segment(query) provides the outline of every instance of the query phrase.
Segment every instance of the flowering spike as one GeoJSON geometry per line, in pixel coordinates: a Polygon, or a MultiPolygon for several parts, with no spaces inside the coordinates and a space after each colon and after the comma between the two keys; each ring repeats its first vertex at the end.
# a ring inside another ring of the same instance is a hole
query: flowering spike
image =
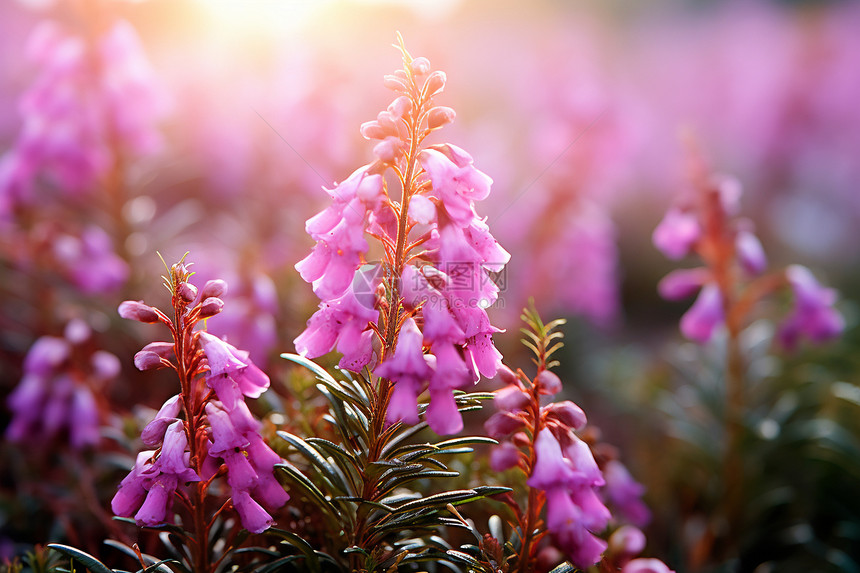
{"type": "Polygon", "coordinates": [[[423,146],[427,134],[454,120],[454,109],[433,105],[433,97],[443,90],[447,77],[444,72],[432,70],[426,57],[412,58],[398,33],[397,44],[404,66],[384,81],[398,95],[374,120],[361,124],[361,135],[374,143],[375,161],[358,169],[331,192],[333,203],[306,223],[306,230],[317,242],[310,254],[295,266],[305,281],[311,283],[322,304],[294,343],[299,354],[315,358],[336,348],[344,356],[338,366],[355,371],[370,367],[382,386],[379,416],[390,421],[417,422],[417,397],[426,389],[431,397],[425,417],[433,430],[444,433],[458,432],[462,423],[453,391],[496,374],[502,360],[492,341],[495,331],[485,310],[498,299],[498,290],[488,273],[501,271],[509,258],[475,210],[475,203],[488,197],[493,179],[476,168],[469,153],[451,144],[423,146]],[[385,257],[372,281],[368,281],[363,265],[370,248],[367,235],[383,243],[385,257]],[[399,202],[393,199],[383,177],[390,168],[401,185],[399,202]]]}

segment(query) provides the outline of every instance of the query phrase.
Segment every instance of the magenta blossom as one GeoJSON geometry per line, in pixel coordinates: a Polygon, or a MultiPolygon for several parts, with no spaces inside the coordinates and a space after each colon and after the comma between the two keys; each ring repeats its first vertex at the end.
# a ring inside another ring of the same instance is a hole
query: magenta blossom
{"type": "Polygon", "coordinates": [[[702,232],[695,213],[682,211],[678,208],[671,208],[655,230],[653,236],[654,245],[667,257],[674,260],[679,260],[689,254],[702,232]]]}
{"type": "Polygon", "coordinates": [[[80,319],[74,319],[67,324],[63,337],[44,336],[36,340],[24,359],[22,379],[9,396],[7,402],[13,417],[6,431],[6,438],[14,442],[43,441],[61,437],[77,450],[95,446],[100,439],[99,423],[101,415],[96,397],[106,384],[114,379],[120,372],[119,359],[104,350],[92,350],[91,331],[88,325],[80,319]]]}
{"type": "Polygon", "coordinates": [[[696,342],[703,343],[708,342],[716,330],[724,321],[724,315],[722,295],[716,284],[710,283],[703,287],[697,299],[687,312],[682,316],[680,325],[681,331],[686,337],[696,342]]]}
{"type": "Polygon", "coordinates": [[[318,311],[308,320],[306,330],[295,339],[294,343],[299,354],[312,358],[324,355],[336,347],[342,353],[341,366],[356,371],[371,363],[373,359],[372,334],[369,324],[378,320],[379,311],[365,306],[356,297],[350,287],[346,292],[338,298],[320,303],[318,311]]]}
{"type": "Polygon", "coordinates": [[[528,486],[546,491],[547,501],[547,528],[558,546],[568,554],[574,564],[584,569],[596,563],[608,545],[592,533],[604,529],[611,517],[609,511],[596,496],[596,488],[604,484],[604,480],[587,445],[573,435],[566,436],[572,442],[564,451],[551,431],[543,428],[538,435],[534,445],[537,459],[532,474],[529,478],[528,486]]]}
{"type": "Polygon", "coordinates": [[[845,324],[842,315],[833,307],[838,297],[835,290],[821,286],[809,270],[801,265],[792,265],[786,269],[785,273],[794,294],[794,309],[781,325],[778,334],[779,340],[784,347],[790,350],[795,348],[801,338],[807,337],[814,342],[822,342],[838,336],[844,329],[845,324]]]}
{"type": "Polygon", "coordinates": [[[606,484],[601,492],[605,500],[611,505],[617,514],[623,516],[624,520],[637,527],[644,527],[650,521],[651,515],[650,511],[641,498],[645,490],[644,486],[635,481],[625,466],[617,460],[610,460],[605,466],[603,472],[606,484]]]}
{"type": "Polygon", "coordinates": [[[209,368],[207,379],[207,384],[214,389],[225,406],[231,410],[243,395],[253,398],[258,398],[269,386],[270,381],[267,375],[251,362],[248,353],[237,349],[231,345],[202,330],[199,334],[200,342],[208,362],[209,368]]]}
{"type": "Polygon", "coordinates": [[[392,422],[401,420],[411,424],[418,423],[417,402],[417,397],[428,381],[433,372],[424,355],[422,347],[423,343],[423,336],[412,318],[405,320],[401,327],[398,344],[392,357],[379,364],[375,370],[376,375],[387,378],[395,383],[393,392],[387,413],[388,422],[392,422]]]}

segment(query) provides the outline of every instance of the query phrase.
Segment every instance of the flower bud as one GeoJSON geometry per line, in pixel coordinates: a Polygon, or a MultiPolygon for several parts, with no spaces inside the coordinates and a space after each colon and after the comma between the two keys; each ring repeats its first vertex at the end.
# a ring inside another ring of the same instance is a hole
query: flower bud
{"type": "Polygon", "coordinates": [[[196,297],[198,292],[196,286],[187,282],[183,282],[178,285],[177,291],[181,299],[187,303],[192,302],[196,297]]]}
{"type": "Polygon", "coordinates": [[[211,297],[223,297],[223,295],[227,293],[228,286],[225,280],[215,279],[206,282],[201,292],[201,298],[204,299],[211,297]]]}
{"type": "Polygon", "coordinates": [[[90,360],[95,378],[104,381],[115,378],[120,373],[121,367],[119,359],[112,353],[102,350],[98,350],[91,356],[90,360]]]}
{"type": "Polygon", "coordinates": [[[418,75],[422,75],[427,74],[430,70],[430,63],[428,59],[424,57],[418,57],[413,60],[410,65],[410,68],[413,74],[418,75]]]}
{"type": "Polygon", "coordinates": [[[498,370],[498,374],[503,384],[510,386],[519,386],[519,377],[510,368],[503,364],[498,370]]]}
{"type": "Polygon", "coordinates": [[[401,118],[411,110],[413,106],[411,99],[406,96],[401,96],[397,98],[388,106],[387,111],[396,117],[401,118]]]}
{"type": "Polygon", "coordinates": [[[737,233],[735,241],[735,246],[737,255],[743,269],[749,274],[754,275],[762,273],[767,268],[767,259],[761,243],[757,237],[751,231],[742,230],[737,233]]]}
{"type": "Polygon", "coordinates": [[[136,368],[141,371],[153,370],[163,368],[162,359],[159,355],[152,351],[142,350],[135,354],[134,359],[134,363],[136,368]]]}
{"type": "Polygon", "coordinates": [[[87,323],[80,319],[76,318],[68,322],[64,330],[64,338],[74,345],[82,344],[84,342],[91,336],[91,330],[87,323]]]}
{"type": "Polygon", "coordinates": [[[397,137],[389,136],[374,146],[373,152],[378,158],[384,162],[389,163],[393,162],[402,152],[402,143],[397,137]]]}
{"type": "Polygon", "coordinates": [[[519,430],[524,424],[522,419],[512,413],[506,412],[498,412],[490,417],[484,424],[485,430],[490,437],[498,439],[509,435],[519,430]]]}
{"type": "Polygon", "coordinates": [[[215,297],[207,297],[202,303],[200,307],[200,318],[207,318],[216,315],[222,311],[224,304],[222,299],[215,297]]]}
{"type": "Polygon", "coordinates": [[[529,436],[524,432],[517,432],[510,438],[510,442],[519,448],[531,447],[531,442],[529,436]]]}
{"type": "Polygon", "coordinates": [[[501,472],[516,466],[520,460],[520,451],[516,446],[509,442],[503,442],[492,450],[490,456],[490,466],[494,471],[501,472]]]}
{"type": "Polygon", "coordinates": [[[560,378],[555,374],[548,370],[544,370],[535,377],[534,383],[538,386],[539,394],[548,395],[554,395],[561,391],[562,385],[560,378]]]}
{"type": "Polygon", "coordinates": [[[564,401],[551,404],[546,407],[548,418],[553,418],[564,426],[577,430],[581,429],[586,425],[587,421],[586,415],[580,407],[571,401],[564,401]]]}
{"type": "Polygon", "coordinates": [[[667,300],[678,300],[692,296],[698,292],[701,288],[710,278],[710,274],[708,270],[703,268],[695,268],[693,269],[677,269],[672,271],[660,280],[657,289],[661,297],[667,300]]]}
{"type": "Polygon", "coordinates": [[[438,106],[431,109],[428,116],[428,125],[429,129],[437,129],[445,125],[453,122],[456,116],[455,112],[452,108],[443,106],[438,106]]]}
{"type": "Polygon", "coordinates": [[[139,321],[145,323],[154,323],[159,321],[159,317],[154,308],[147,305],[140,301],[123,301],[118,308],[118,313],[122,318],[139,321]]]}
{"type": "Polygon", "coordinates": [[[140,350],[153,352],[164,358],[169,358],[173,351],[174,347],[173,343],[159,341],[157,342],[153,342],[146,345],[140,350]]]}
{"type": "Polygon", "coordinates": [[[432,96],[440,92],[444,88],[447,78],[445,73],[441,71],[434,71],[427,79],[424,85],[424,89],[427,96],[432,96]]]}
{"type": "Polygon", "coordinates": [[[407,91],[407,86],[405,82],[400,78],[394,75],[386,75],[383,80],[383,84],[385,87],[394,91],[403,92],[407,91]]]}
{"type": "Polygon", "coordinates": [[[494,399],[494,404],[499,411],[513,412],[521,410],[531,401],[531,397],[516,386],[508,386],[495,392],[494,399]]]}
{"type": "Polygon", "coordinates": [[[377,122],[382,128],[388,132],[393,133],[397,133],[397,124],[399,120],[399,117],[393,116],[395,115],[388,111],[381,111],[377,116],[377,122]]]}
{"type": "Polygon", "coordinates": [[[368,140],[375,139],[383,139],[387,136],[392,134],[393,132],[384,128],[376,121],[369,121],[363,123],[360,127],[360,132],[363,137],[368,140]]]}
{"type": "Polygon", "coordinates": [[[631,525],[625,525],[618,528],[609,538],[609,552],[613,555],[632,557],[639,554],[644,550],[646,543],[646,539],[644,533],[636,527],[631,525]]]}

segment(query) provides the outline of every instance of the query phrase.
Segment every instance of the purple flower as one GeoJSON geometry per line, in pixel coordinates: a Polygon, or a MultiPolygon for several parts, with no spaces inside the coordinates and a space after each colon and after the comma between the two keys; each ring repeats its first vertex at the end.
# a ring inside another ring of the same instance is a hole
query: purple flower
{"type": "Polygon", "coordinates": [[[175,395],[167,400],[162,406],[152,421],[150,421],[144,429],[141,436],[144,445],[151,447],[156,447],[164,439],[164,435],[169,425],[175,422],[182,406],[180,399],[181,395],[175,395]]]}
{"type": "Polygon", "coordinates": [[[562,390],[562,383],[559,377],[551,371],[544,369],[535,378],[534,382],[537,387],[540,395],[554,395],[558,393],[562,390]]]}
{"type": "MultiPolygon", "coordinates": [[[[153,125],[164,110],[164,101],[133,29],[128,23],[119,21],[92,42],[66,34],[53,22],[45,22],[32,33],[27,51],[40,66],[41,72],[18,103],[23,125],[13,150],[4,161],[10,159],[19,165],[3,168],[10,173],[0,192],[12,203],[28,203],[33,201],[34,182],[43,177],[65,194],[80,195],[97,188],[96,182],[110,170],[116,152],[150,153],[158,147],[161,140],[153,125]]],[[[97,274],[77,277],[85,288],[101,289],[107,284],[97,274]]],[[[113,271],[127,274],[127,268],[120,267],[115,259],[102,277],[111,284],[120,277],[113,271]]]]}
{"type": "Polygon", "coordinates": [[[5,437],[12,442],[22,442],[38,432],[37,428],[41,422],[42,412],[42,407],[47,399],[50,390],[48,382],[44,377],[34,374],[26,374],[9,396],[7,401],[9,408],[14,414],[12,420],[6,430],[5,437]]]}
{"type": "Polygon", "coordinates": [[[760,274],[767,268],[767,259],[761,243],[756,235],[746,230],[742,230],[737,233],[735,240],[735,247],[737,256],[741,265],[746,272],[752,275],[760,274]]]}
{"type": "Polygon", "coordinates": [[[673,270],[662,279],[658,284],[658,291],[661,297],[667,300],[680,300],[691,296],[698,292],[705,283],[709,281],[710,277],[709,271],[704,268],[697,268],[693,269],[681,269],[673,270]]]}
{"type": "Polygon", "coordinates": [[[575,478],[574,470],[569,460],[563,456],[561,447],[551,431],[544,429],[539,432],[534,444],[536,457],[536,462],[532,474],[528,480],[528,486],[547,491],[552,488],[561,487],[567,487],[568,482],[575,478]]]}
{"type": "Polygon", "coordinates": [[[702,344],[710,340],[716,328],[724,322],[724,314],[722,296],[718,286],[713,283],[709,283],[704,286],[695,302],[681,318],[680,329],[687,338],[702,344]]]}
{"type": "Polygon", "coordinates": [[[209,402],[205,407],[207,416],[212,432],[212,443],[209,449],[209,454],[213,456],[222,457],[228,452],[233,452],[248,446],[250,442],[245,436],[237,431],[227,411],[215,405],[215,403],[209,402]]]}
{"type": "Polygon", "coordinates": [[[568,429],[581,430],[587,423],[586,415],[580,407],[571,401],[562,401],[547,405],[542,410],[546,412],[548,422],[556,422],[568,429]]]}
{"type": "Polygon", "coordinates": [[[583,569],[590,567],[598,561],[607,547],[607,543],[593,535],[583,523],[583,510],[574,503],[571,497],[563,487],[556,486],[547,490],[547,527],[556,545],[567,554],[573,564],[583,569]]]}
{"type": "Polygon", "coordinates": [[[688,255],[701,234],[701,229],[697,218],[694,213],[686,212],[675,207],[670,209],[655,230],[652,237],[654,245],[667,257],[673,260],[679,260],[688,255]]]}
{"type": "Polygon", "coordinates": [[[164,435],[162,449],[157,461],[157,467],[162,473],[175,475],[182,482],[200,481],[200,477],[188,465],[190,455],[187,451],[188,441],[184,424],[180,419],[170,425],[164,435]]]}
{"type": "Polygon", "coordinates": [[[525,408],[531,401],[531,396],[515,385],[511,385],[496,391],[494,394],[494,404],[497,409],[506,412],[516,412],[525,408]]]}
{"type": "Polygon", "coordinates": [[[128,517],[137,509],[134,518],[138,524],[153,527],[164,523],[172,506],[174,492],[180,484],[200,480],[196,472],[188,466],[190,454],[186,451],[188,443],[183,421],[176,421],[166,430],[161,450],[154,462],[150,461],[155,452],[149,451],[140,453],[132,470],[121,483],[111,503],[113,512],[118,515],[128,517]]]}
{"type": "Polygon", "coordinates": [[[36,340],[25,357],[23,367],[26,372],[36,375],[45,376],[50,374],[60,367],[68,359],[71,354],[72,349],[68,341],[62,338],[47,336],[43,336],[36,340]]]}
{"type": "Polygon", "coordinates": [[[510,442],[504,442],[492,449],[490,456],[490,465],[493,470],[497,472],[501,472],[516,466],[520,463],[522,456],[520,449],[510,442]]]}
{"type": "Polygon", "coordinates": [[[377,376],[389,379],[395,384],[387,415],[388,422],[404,421],[408,423],[417,423],[418,419],[417,408],[417,396],[421,391],[425,382],[429,380],[433,372],[428,364],[423,352],[423,336],[412,317],[403,322],[393,355],[377,366],[374,371],[377,376]],[[402,389],[397,387],[403,385],[402,389]]]}
{"type": "Polygon", "coordinates": [[[130,472],[121,482],[118,490],[111,502],[112,511],[118,516],[125,517],[131,517],[140,507],[148,491],[144,486],[144,481],[154,473],[154,467],[150,460],[156,451],[143,451],[138,454],[134,466],[130,472]]]}
{"type": "Polygon", "coordinates": [[[505,411],[501,411],[495,413],[487,419],[484,425],[485,430],[488,436],[497,439],[506,437],[520,430],[524,427],[524,422],[522,418],[513,413],[505,411]]]}
{"type": "Polygon", "coordinates": [[[70,443],[73,448],[80,449],[97,444],[100,438],[99,427],[99,411],[91,389],[79,383],[74,390],[69,411],[71,423],[69,429],[69,435],[70,443]]]}
{"type": "Polygon", "coordinates": [[[154,308],[140,301],[123,301],[118,308],[118,313],[120,317],[145,323],[155,323],[159,321],[159,316],[154,308]]]}
{"type": "Polygon", "coordinates": [[[614,555],[629,558],[639,554],[644,550],[646,543],[646,538],[643,532],[633,525],[623,525],[614,531],[610,537],[609,542],[610,553],[614,555]]]}
{"type": "Polygon", "coordinates": [[[80,237],[69,235],[62,235],[55,239],[53,246],[54,254],[63,270],[82,291],[89,294],[107,293],[115,290],[124,284],[130,273],[128,264],[114,252],[112,241],[105,231],[98,227],[90,226],[83,230],[80,237]]]}
{"type": "Polygon", "coordinates": [[[177,476],[167,473],[162,473],[153,479],[147,490],[145,499],[134,517],[138,525],[154,527],[164,524],[173,502],[173,495],[178,485],[177,476]]]}
{"type": "Polygon", "coordinates": [[[232,410],[242,395],[257,399],[267,389],[270,383],[268,376],[251,361],[247,352],[239,350],[220,339],[204,331],[199,331],[198,336],[209,366],[209,372],[207,376],[207,384],[215,390],[219,398],[228,410],[232,410]]]}
{"type": "Polygon", "coordinates": [[[461,226],[467,226],[474,218],[473,201],[485,199],[489,195],[492,179],[472,166],[472,158],[465,151],[449,144],[445,148],[425,149],[419,156],[419,161],[433,184],[432,192],[442,203],[451,219],[461,226]]]}
{"type": "Polygon", "coordinates": [[[324,355],[336,347],[344,355],[340,366],[357,371],[371,363],[373,354],[372,336],[364,333],[370,332],[369,323],[378,321],[379,311],[362,305],[350,287],[342,296],[334,300],[322,302],[314,315],[308,320],[306,329],[293,341],[299,354],[312,358],[324,355]]]}
{"type": "Polygon", "coordinates": [[[93,351],[90,339],[91,329],[83,320],[73,318],[64,329],[64,338],[44,336],[36,340],[25,357],[23,366],[24,374],[19,384],[9,396],[7,402],[13,415],[5,435],[11,441],[19,442],[48,440],[62,435],[73,448],[80,449],[96,445],[100,437],[99,427],[100,411],[92,386],[101,386],[117,375],[120,369],[118,359],[110,353],[100,350],[93,351]]]}
{"type": "Polygon", "coordinates": [[[233,505],[239,515],[243,527],[252,533],[260,533],[264,531],[274,524],[273,518],[251,496],[247,491],[241,490],[234,490],[232,496],[233,505]]]}
{"type": "Polygon", "coordinates": [[[536,460],[532,473],[527,483],[530,487],[546,491],[547,527],[557,546],[567,554],[573,563],[582,568],[586,568],[598,561],[607,544],[594,536],[591,532],[602,530],[607,524],[611,516],[608,510],[597,497],[596,488],[603,484],[603,478],[587,444],[568,431],[564,436],[568,442],[563,454],[562,448],[551,430],[544,428],[539,432],[534,444],[536,460]]]}
{"type": "Polygon", "coordinates": [[[213,441],[208,449],[210,457],[223,459],[227,469],[227,479],[231,489],[234,506],[239,514],[244,527],[250,531],[258,533],[272,524],[272,518],[251,498],[251,494],[272,510],[280,507],[290,498],[274,476],[274,465],[282,461],[280,457],[266,445],[259,433],[261,423],[253,417],[241,399],[233,410],[227,412],[217,403],[210,402],[205,406],[213,441]]]}
{"type": "Polygon", "coordinates": [[[781,325],[778,334],[779,341],[788,351],[797,347],[800,338],[807,337],[814,342],[822,342],[837,337],[844,329],[844,319],[834,307],[837,297],[836,290],[821,286],[807,267],[792,265],[785,270],[786,277],[794,293],[794,309],[781,325]]]}
{"type": "Polygon", "coordinates": [[[616,460],[611,460],[605,465],[604,474],[606,484],[602,492],[606,500],[624,517],[626,521],[638,527],[644,527],[650,520],[651,515],[648,508],[641,500],[645,487],[635,481],[624,465],[616,460]]]}
{"type": "Polygon", "coordinates": [[[360,255],[368,250],[369,246],[364,236],[367,212],[376,207],[382,192],[382,179],[380,175],[369,175],[365,166],[353,172],[350,177],[332,190],[327,190],[335,200],[330,206],[307,221],[306,230],[317,242],[311,253],[295,266],[305,281],[313,283],[314,292],[323,300],[329,300],[341,296],[348,288],[360,263],[360,255]]]}
{"type": "Polygon", "coordinates": [[[436,217],[436,208],[432,201],[423,195],[417,194],[411,197],[408,210],[408,214],[410,218],[417,223],[422,224],[430,224],[436,217]]]}

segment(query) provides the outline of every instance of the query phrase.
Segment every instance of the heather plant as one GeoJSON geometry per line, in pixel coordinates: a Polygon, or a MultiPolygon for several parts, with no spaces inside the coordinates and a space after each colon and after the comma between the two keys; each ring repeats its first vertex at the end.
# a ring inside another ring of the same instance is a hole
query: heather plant
{"type": "Polygon", "coordinates": [[[780,547],[771,533],[776,517],[790,515],[794,497],[804,496],[797,483],[763,469],[784,464],[783,457],[818,456],[821,449],[832,449],[844,457],[858,442],[833,419],[827,422],[834,434],[813,431],[825,406],[828,383],[815,384],[813,377],[804,385],[790,379],[791,367],[780,369],[780,358],[791,364],[807,340],[818,344],[840,336],[846,321],[836,307],[837,291],[821,285],[810,270],[797,264],[770,272],[763,246],[754,233],[753,223],[740,215],[741,187],[735,179],[712,173],[696,149],[690,148],[690,189],[668,211],[652,235],[655,246],[673,261],[695,255],[703,266],[673,270],[657,286],[665,299],[678,300],[697,294],[695,302],[680,318],[680,333],[702,347],[697,353],[674,357],[692,407],[679,411],[676,397],[666,401],[674,434],[687,444],[681,458],[690,461],[691,477],[705,471],[714,489],[696,486],[692,521],[707,516],[687,558],[692,568],[714,565],[753,567],[763,555],[773,555],[766,547],[780,547]],[[780,319],[774,317],[780,302],[789,304],[788,314],[780,319]],[[751,540],[769,539],[756,548],[751,540]]]}
{"type": "Polygon", "coordinates": [[[223,280],[210,280],[199,289],[189,281],[193,272],[181,261],[169,268],[165,283],[171,295],[172,317],[142,302],[126,301],[118,307],[121,317],[145,323],[161,323],[169,329],[173,341],[149,343],[134,356],[135,366],[142,371],[169,368],[176,372],[181,392],[168,399],[143,431],[141,437],[143,444],[153,449],[140,452],[131,471],[121,484],[111,503],[114,513],[121,517],[132,517],[139,526],[156,527],[176,524],[173,508],[175,500],[181,503],[183,516],[176,534],[179,543],[188,547],[185,559],[188,570],[205,572],[216,570],[221,559],[236,547],[235,534],[218,520],[229,507],[235,511],[243,528],[252,533],[262,533],[275,522],[267,510],[279,509],[289,497],[274,476],[274,466],[282,460],[265,442],[260,434],[261,425],[245,404],[245,397],[257,398],[269,387],[269,377],[250,361],[248,354],[199,328],[201,322],[220,313],[227,286],[223,280]],[[221,557],[214,555],[209,540],[213,528],[226,538],[221,557]],[[219,477],[226,477],[229,495],[212,483],[219,477]]]}

